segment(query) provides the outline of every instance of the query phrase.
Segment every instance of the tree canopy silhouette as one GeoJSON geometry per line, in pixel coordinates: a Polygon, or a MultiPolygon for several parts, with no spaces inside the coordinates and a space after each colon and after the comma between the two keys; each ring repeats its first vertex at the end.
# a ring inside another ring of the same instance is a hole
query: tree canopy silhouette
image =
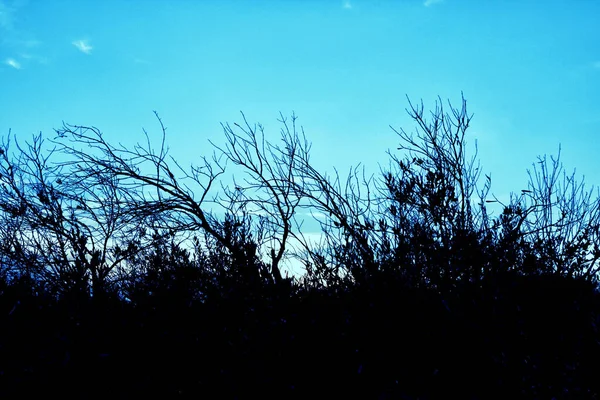
{"type": "Polygon", "coordinates": [[[109,142],[96,127],[64,124],[53,139],[45,140],[41,134],[22,145],[9,134],[0,146],[0,320],[0,394],[52,393],[79,398],[90,391],[126,397],[154,394],[191,397],[201,395],[235,398],[270,397],[304,398],[318,391],[334,396],[363,394],[367,398],[446,398],[453,395],[481,399],[499,396],[531,398],[592,398],[598,395],[598,299],[597,294],[600,214],[597,194],[564,170],[559,157],[540,157],[529,173],[529,186],[514,193],[506,205],[491,194],[492,180],[478,162],[476,142],[470,154],[466,136],[471,119],[464,97],[458,109],[439,100],[431,113],[409,100],[407,112],[416,124],[415,132],[393,128],[399,142],[378,174],[369,175],[359,164],[346,175],[322,173],[310,160],[311,146],[295,115],[280,118],[280,141],[267,141],[263,127],[242,116],[242,123],[223,124],[224,144],[211,143],[211,154],[198,159],[201,164],[185,169],[169,153],[165,126],[156,113],[161,136],[157,146],[145,134],[145,143],[130,148],[109,142]],[[310,214],[322,229],[322,242],[313,243],[302,228],[310,214]],[[291,259],[304,265],[304,275],[291,276],[284,268],[291,259]],[[227,170],[235,174],[231,184],[224,179],[227,170]]]}

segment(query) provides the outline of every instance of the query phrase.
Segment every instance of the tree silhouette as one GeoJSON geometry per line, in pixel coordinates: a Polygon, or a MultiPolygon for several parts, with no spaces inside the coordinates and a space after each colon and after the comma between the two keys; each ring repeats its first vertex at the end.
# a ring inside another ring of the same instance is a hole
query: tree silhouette
{"type": "Polygon", "coordinates": [[[28,144],[11,146],[11,135],[0,145],[0,362],[0,396],[54,394],[81,399],[91,390],[100,395],[123,397],[157,396],[244,398],[305,398],[318,393],[330,397],[399,398],[594,398],[598,396],[599,333],[597,279],[599,214],[597,197],[561,165],[560,158],[539,158],[529,173],[529,184],[503,205],[492,193],[492,178],[479,165],[476,143],[470,156],[466,135],[472,118],[463,99],[458,109],[439,100],[429,115],[422,104],[407,103],[417,130],[393,129],[400,142],[378,174],[370,175],[358,164],[345,176],[320,172],[310,161],[311,146],[295,115],[279,118],[282,127],[278,143],[268,142],[262,125],[250,123],[243,113],[241,124],[223,124],[224,144],[212,143],[212,155],[186,170],[169,154],[165,127],[157,114],[161,137],[156,149],[146,132],[145,144],[129,148],[109,143],[98,128],[64,124],[55,139],[46,141],[38,134],[28,144]],[[301,229],[309,214],[320,224],[324,240],[314,245],[301,229]],[[303,276],[285,276],[283,267],[294,258],[307,268],[303,276]],[[232,183],[226,183],[225,171],[235,173],[232,183]]]}

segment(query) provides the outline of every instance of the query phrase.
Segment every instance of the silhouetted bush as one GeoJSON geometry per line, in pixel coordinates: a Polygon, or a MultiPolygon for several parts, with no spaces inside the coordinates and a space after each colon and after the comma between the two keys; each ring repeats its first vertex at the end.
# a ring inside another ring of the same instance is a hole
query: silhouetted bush
{"type": "Polygon", "coordinates": [[[266,142],[261,125],[223,125],[226,145],[215,147],[215,156],[177,177],[175,159],[169,159],[164,134],[160,149],[138,146],[130,150],[107,143],[98,129],[65,125],[53,141],[54,150],[46,152],[41,135],[12,153],[9,137],[0,148],[0,380],[0,396],[7,398],[59,395],[63,398],[110,397],[306,398],[316,396],[384,399],[595,398],[600,390],[595,374],[600,358],[597,279],[599,203],[574,177],[565,175],[558,159],[540,159],[530,176],[530,185],[504,205],[490,195],[491,177],[483,174],[475,156],[468,158],[465,134],[471,119],[463,105],[446,113],[440,101],[428,121],[420,104],[407,110],[417,124],[416,135],[399,130],[400,153],[390,152],[390,163],[376,178],[354,168],[346,180],[322,174],[309,163],[310,145],[295,120],[282,118],[281,145],[266,142]],[[324,239],[318,246],[310,243],[300,228],[306,209],[318,212],[324,239]],[[225,169],[224,158],[246,178],[213,194],[225,169]],[[294,257],[307,268],[303,277],[283,274],[284,261],[294,257]],[[497,216],[487,209],[492,205],[501,209],[497,216]]]}

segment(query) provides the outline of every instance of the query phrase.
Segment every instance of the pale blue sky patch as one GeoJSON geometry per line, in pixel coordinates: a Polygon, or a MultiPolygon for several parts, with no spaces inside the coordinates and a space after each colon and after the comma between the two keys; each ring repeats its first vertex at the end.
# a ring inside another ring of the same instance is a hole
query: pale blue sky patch
{"type": "Polygon", "coordinates": [[[16,69],[26,68],[27,64],[31,61],[42,62],[47,62],[47,58],[33,52],[39,49],[42,43],[23,25],[24,19],[22,10],[28,5],[28,1],[24,0],[0,0],[0,58],[5,58],[4,64],[16,69]]]}
{"type": "Polygon", "coordinates": [[[492,191],[501,194],[526,187],[527,170],[540,154],[556,154],[560,142],[566,170],[576,167],[589,183],[600,184],[600,160],[598,153],[600,86],[600,32],[598,25],[600,2],[570,0],[493,2],[469,0],[440,2],[417,0],[371,2],[354,0],[294,1],[129,1],[107,0],[99,2],[70,0],[33,2],[0,0],[0,134],[7,135],[9,128],[22,141],[41,131],[50,138],[63,122],[99,127],[109,140],[130,145],[143,140],[142,126],[156,140],[161,136],[152,111],[156,110],[168,128],[167,139],[172,154],[185,166],[212,152],[208,139],[223,145],[221,122],[239,122],[242,110],[250,121],[263,123],[267,140],[279,140],[279,111],[288,117],[294,110],[312,145],[311,159],[320,172],[332,174],[334,166],[343,174],[360,161],[371,174],[387,163],[386,150],[398,148],[398,139],[389,126],[413,131],[415,124],[406,116],[407,95],[416,102],[423,98],[426,110],[433,108],[438,95],[458,106],[462,90],[474,117],[467,139],[471,146],[477,138],[483,171],[492,175],[492,191]],[[13,59],[22,70],[5,63],[13,59]]]}
{"type": "Polygon", "coordinates": [[[425,0],[423,3],[424,6],[429,7],[433,6],[434,5],[439,4],[443,2],[443,0],[425,0]]]}
{"type": "Polygon", "coordinates": [[[13,25],[12,20],[13,22],[13,16],[14,10],[6,3],[0,0],[0,29],[7,31],[12,29],[13,25]]]}
{"type": "Polygon", "coordinates": [[[32,48],[39,47],[42,43],[41,41],[34,39],[30,39],[26,40],[23,40],[19,42],[19,45],[21,45],[26,48],[30,49],[32,48]]]}
{"type": "Polygon", "coordinates": [[[142,58],[140,58],[134,57],[133,59],[134,63],[141,64],[150,64],[150,62],[149,61],[142,58]]]}

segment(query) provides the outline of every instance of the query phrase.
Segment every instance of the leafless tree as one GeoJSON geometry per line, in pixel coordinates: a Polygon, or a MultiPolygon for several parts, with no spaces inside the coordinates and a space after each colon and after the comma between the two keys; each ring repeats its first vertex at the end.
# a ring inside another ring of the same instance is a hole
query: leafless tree
{"type": "Polygon", "coordinates": [[[222,147],[213,143],[216,149],[237,167],[241,167],[241,172],[244,176],[241,182],[234,178],[234,190],[224,187],[222,200],[225,207],[234,207],[256,215],[261,224],[259,231],[264,232],[263,242],[270,247],[269,254],[271,272],[277,283],[282,280],[280,266],[288,248],[290,239],[297,236],[299,221],[295,218],[302,199],[294,191],[296,183],[296,164],[307,158],[310,148],[305,139],[297,134],[294,115],[290,127],[282,114],[280,121],[283,125],[281,132],[282,148],[265,140],[263,125],[251,125],[242,112],[243,125],[235,123],[233,128],[228,124],[222,124],[227,144],[222,147]]]}
{"type": "Polygon", "coordinates": [[[242,124],[223,124],[225,145],[213,144],[213,158],[200,157],[201,165],[186,171],[168,153],[165,127],[157,114],[162,136],[159,149],[155,151],[146,132],[146,144],[129,149],[108,143],[97,128],[66,125],[58,131],[60,151],[72,157],[60,167],[71,168],[68,175],[88,188],[107,186],[116,190],[110,195],[124,202],[122,211],[129,221],[183,233],[201,230],[241,264],[268,262],[270,278],[282,282],[281,265],[288,256],[300,257],[314,279],[331,282],[341,277],[364,282],[384,268],[415,269],[408,274],[431,283],[436,274],[449,281],[482,279],[489,262],[471,257],[473,247],[534,237],[547,246],[554,236],[553,249],[572,253],[572,263],[563,260],[560,269],[574,271],[584,262],[591,275],[596,256],[598,206],[572,177],[564,177],[562,187],[557,183],[558,165],[549,168],[545,160],[540,160],[541,170],[531,175],[531,185],[496,218],[487,212],[487,203],[499,201],[490,197],[491,177],[487,174],[481,183],[481,168],[477,158],[477,143],[472,155],[468,156],[466,135],[472,116],[467,113],[464,96],[460,108],[444,107],[441,98],[428,118],[422,105],[409,104],[408,114],[417,124],[416,133],[393,129],[400,139],[400,154],[389,152],[390,163],[377,180],[358,165],[352,168],[344,180],[335,169],[332,177],[312,165],[309,154],[311,146],[293,114],[290,121],[280,114],[281,131],[279,145],[266,140],[263,126],[250,124],[242,113],[242,124]],[[318,246],[309,243],[302,230],[303,219],[310,213],[326,217],[318,219],[325,239],[318,246]],[[228,164],[234,168],[233,187],[223,184],[223,175],[228,164]],[[216,217],[215,209],[222,210],[227,218],[216,217]],[[242,239],[256,244],[249,247],[240,243],[242,239]],[[221,193],[213,193],[220,182],[221,193]]]}
{"type": "Polygon", "coordinates": [[[277,277],[278,266],[287,251],[304,262],[308,273],[323,274],[330,283],[339,275],[350,272],[355,280],[365,269],[357,265],[373,265],[373,255],[369,245],[368,233],[374,226],[368,215],[370,203],[369,183],[363,172],[361,177],[359,167],[352,169],[343,187],[338,172],[333,179],[317,170],[312,164],[310,158],[311,147],[301,127],[297,126],[297,117],[293,114],[289,120],[281,114],[279,121],[282,125],[279,146],[265,140],[263,126],[250,126],[244,115],[244,125],[234,124],[235,130],[229,125],[223,125],[227,144],[225,148],[215,147],[246,175],[242,182],[234,182],[235,191],[225,191],[229,204],[240,204],[256,211],[268,232],[266,240],[277,245],[271,248],[272,269],[277,277]],[[329,217],[319,222],[324,233],[325,246],[317,247],[310,243],[301,230],[307,212],[313,214],[325,214],[329,217]],[[342,244],[354,246],[361,258],[343,260],[342,253],[326,251],[342,244]],[[364,187],[367,191],[365,196],[361,191],[364,187]],[[327,267],[334,265],[333,270],[327,267]],[[293,240],[294,246],[289,246],[293,240]]]}
{"type": "Polygon", "coordinates": [[[527,170],[529,178],[528,187],[517,194],[512,194],[510,204],[504,206],[504,218],[511,221],[512,233],[511,240],[526,238],[534,250],[532,256],[549,272],[554,272],[562,275],[583,277],[587,279],[595,279],[598,273],[597,263],[600,256],[600,199],[598,189],[593,187],[586,189],[583,179],[578,182],[575,171],[568,175],[560,161],[561,151],[559,146],[558,156],[539,157],[532,170],[527,170]]]}
{"type": "MultiPolygon", "coordinates": [[[[144,146],[138,144],[131,150],[121,145],[117,146],[108,143],[98,129],[91,127],[65,125],[59,131],[61,151],[71,156],[71,161],[61,164],[72,169],[71,176],[89,186],[103,182],[110,182],[112,188],[116,188],[124,203],[124,213],[133,220],[188,237],[199,231],[204,233],[227,251],[235,264],[245,265],[252,270],[257,264],[257,248],[248,242],[253,240],[244,233],[249,217],[245,205],[248,201],[239,196],[240,191],[225,190],[225,195],[230,197],[228,204],[211,190],[225,170],[223,154],[214,153],[211,160],[201,156],[202,165],[198,167],[192,165],[188,173],[174,158],[170,157],[165,143],[166,129],[160,118],[156,115],[161,127],[162,139],[159,150],[155,151],[146,132],[146,142],[144,146]],[[225,219],[218,219],[215,209],[225,212],[225,219]]],[[[271,271],[276,280],[281,280],[278,265],[283,255],[286,238],[283,237],[281,249],[274,252],[271,271]]],[[[244,271],[257,278],[261,271],[244,271]]],[[[239,150],[238,144],[232,142],[231,147],[235,152],[239,150]]],[[[233,159],[235,153],[225,154],[227,159],[233,159]]],[[[283,222],[284,232],[289,232],[289,226],[283,222]]],[[[253,164],[247,163],[246,168],[252,168],[253,164]]],[[[273,223],[267,226],[272,229],[273,223]]]]}
{"type": "Polygon", "coordinates": [[[3,247],[2,251],[12,271],[12,276],[29,275],[33,279],[47,285],[52,285],[55,293],[88,292],[90,281],[92,291],[98,296],[105,292],[109,276],[129,252],[116,250],[125,243],[135,241],[137,233],[124,230],[128,222],[114,185],[96,182],[83,184],[76,177],[66,172],[63,165],[52,158],[56,158],[56,148],[47,148],[41,134],[33,137],[32,142],[22,146],[15,140],[15,152],[10,148],[11,135],[0,145],[0,206],[4,212],[0,216],[4,220],[1,238],[3,247]]]}

